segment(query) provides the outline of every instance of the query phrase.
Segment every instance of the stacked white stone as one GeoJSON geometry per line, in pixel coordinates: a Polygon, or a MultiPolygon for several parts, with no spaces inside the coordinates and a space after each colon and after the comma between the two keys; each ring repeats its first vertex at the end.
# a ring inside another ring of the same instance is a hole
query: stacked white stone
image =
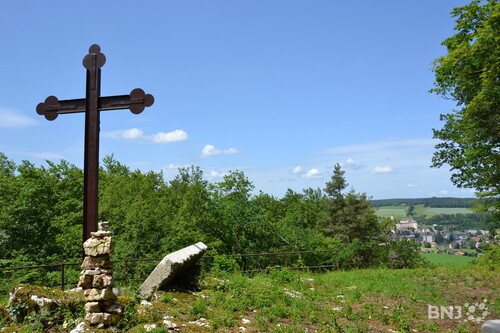
{"type": "Polygon", "coordinates": [[[98,232],[91,232],[91,238],[85,241],[83,246],[86,256],[81,266],[82,271],[78,284],[83,289],[86,302],[85,307],[86,312],[85,321],[92,326],[99,328],[104,328],[116,324],[123,316],[123,305],[116,303],[117,298],[113,291],[114,283],[112,265],[109,255],[113,250],[113,246],[111,240],[113,234],[109,229],[109,222],[100,222],[98,225],[98,232]]]}

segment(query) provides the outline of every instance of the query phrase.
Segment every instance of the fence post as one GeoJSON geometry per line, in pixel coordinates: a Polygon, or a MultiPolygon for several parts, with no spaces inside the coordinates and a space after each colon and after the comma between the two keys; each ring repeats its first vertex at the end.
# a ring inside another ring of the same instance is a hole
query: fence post
{"type": "Polygon", "coordinates": [[[64,291],[65,285],[65,270],[64,268],[65,264],[63,262],[61,265],[61,290],[64,291]]]}

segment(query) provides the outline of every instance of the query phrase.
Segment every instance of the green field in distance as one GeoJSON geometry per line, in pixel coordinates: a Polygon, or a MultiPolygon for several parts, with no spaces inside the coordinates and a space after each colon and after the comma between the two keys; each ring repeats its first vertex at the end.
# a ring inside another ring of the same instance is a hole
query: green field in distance
{"type": "Polygon", "coordinates": [[[421,253],[422,256],[431,262],[437,265],[442,266],[449,266],[447,265],[456,266],[460,266],[465,265],[475,259],[474,257],[463,256],[444,254],[425,253],[421,253]]]}
{"type": "MultiPolygon", "coordinates": [[[[424,216],[430,217],[435,215],[444,214],[469,214],[473,213],[473,210],[466,208],[462,208],[452,207],[448,208],[444,207],[442,208],[430,207],[426,207],[423,205],[414,205],[414,214],[418,216],[424,216]]],[[[383,206],[375,209],[376,215],[378,216],[387,217],[394,216],[395,219],[405,217],[408,206],[383,206]]]]}

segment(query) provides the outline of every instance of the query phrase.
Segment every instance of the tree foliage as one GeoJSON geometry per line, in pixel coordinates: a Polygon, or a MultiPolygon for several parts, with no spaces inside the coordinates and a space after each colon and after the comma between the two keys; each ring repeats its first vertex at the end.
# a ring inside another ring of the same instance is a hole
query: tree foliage
{"type": "Polygon", "coordinates": [[[391,206],[410,205],[423,205],[426,207],[444,207],[449,208],[454,207],[467,208],[471,208],[480,203],[482,201],[475,198],[463,198],[441,197],[432,197],[430,198],[403,198],[387,199],[371,200],[372,205],[375,207],[391,206]]]}
{"type": "MultiPolygon", "coordinates": [[[[333,253],[291,255],[286,260],[289,265],[337,265],[342,268],[385,266],[391,259],[389,246],[380,246],[383,236],[372,207],[366,196],[349,189],[340,165],[335,165],[331,180],[327,182],[325,190],[308,188],[299,193],[289,190],[282,199],[264,193],[254,194],[254,186],[241,170],[229,172],[218,182],[211,183],[204,179],[202,170],[198,167],[180,168],[174,178],[167,181],[161,172],[132,170],[111,156],[106,156],[100,169],[99,206],[99,220],[111,222],[116,250],[113,255],[114,259],[161,257],[168,253],[200,241],[208,245],[211,254],[217,257],[221,255],[267,252],[290,252],[327,249],[338,250],[333,253]]],[[[79,261],[81,257],[83,182],[83,171],[63,160],[58,163],[47,162],[47,166],[36,166],[27,161],[17,165],[0,152],[0,267],[11,267],[16,265],[79,261]]],[[[237,266],[244,269],[252,269],[283,264],[284,257],[249,257],[236,257],[237,266]]],[[[395,247],[400,252],[407,245],[395,247]]]]}
{"type": "Polygon", "coordinates": [[[323,227],[326,234],[331,237],[336,237],[344,240],[350,242],[354,239],[369,239],[378,234],[380,229],[375,212],[368,199],[365,193],[357,193],[352,189],[346,193],[343,192],[348,185],[344,177],[345,171],[342,170],[340,165],[336,163],[330,181],[326,183],[325,191],[327,195],[325,202],[327,214],[325,216],[323,222],[323,227]]]}
{"type": "Polygon", "coordinates": [[[447,54],[434,60],[435,86],[431,91],[443,97],[452,99],[459,108],[452,113],[441,115],[441,120],[445,121],[443,128],[434,130],[434,137],[442,141],[436,145],[436,151],[433,158],[433,166],[440,167],[446,164],[451,166],[453,183],[460,187],[476,188],[480,197],[491,198],[490,203],[498,209],[500,198],[500,49],[500,3],[496,0],[490,0],[486,2],[473,1],[468,5],[454,9],[451,14],[456,18],[455,34],[442,42],[447,49],[447,54]]]}

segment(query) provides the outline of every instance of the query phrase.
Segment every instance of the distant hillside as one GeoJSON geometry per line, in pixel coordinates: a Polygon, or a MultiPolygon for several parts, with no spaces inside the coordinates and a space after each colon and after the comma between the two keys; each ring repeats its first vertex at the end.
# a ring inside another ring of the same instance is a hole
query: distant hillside
{"type": "Polygon", "coordinates": [[[441,197],[433,197],[431,198],[399,198],[393,199],[371,200],[372,205],[375,207],[391,206],[408,205],[423,205],[427,207],[446,207],[450,208],[455,207],[466,208],[470,208],[474,206],[481,201],[475,198],[463,198],[441,197]]]}

